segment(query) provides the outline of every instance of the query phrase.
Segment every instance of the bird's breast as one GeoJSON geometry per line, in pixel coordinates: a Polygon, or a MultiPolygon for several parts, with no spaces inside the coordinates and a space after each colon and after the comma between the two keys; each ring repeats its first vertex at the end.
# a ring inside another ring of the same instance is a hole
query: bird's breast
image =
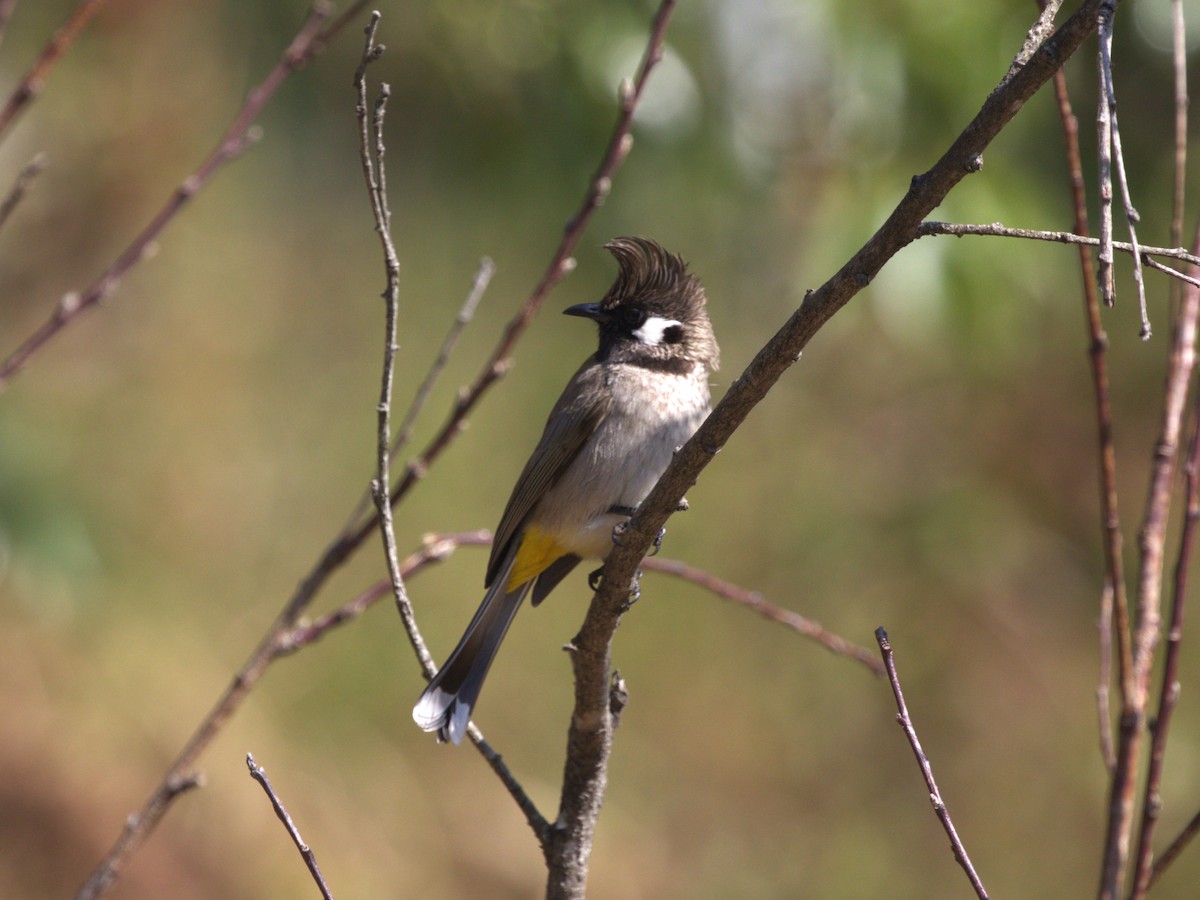
{"type": "Polygon", "coordinates": [[[680,375],[626,364],[611,366],[605,374],[606,387],[611,391],[611,409],[554,487],[549,490],[532,518],[562,545],[585,558],[605,558],[612,547],[612,528],[626,516],[609,512],[614,507],[635,508],[642,502],[669,464],[675,451],[690,438],[711,408],[706,371],[701,365],[692,373],[680,375]]]}

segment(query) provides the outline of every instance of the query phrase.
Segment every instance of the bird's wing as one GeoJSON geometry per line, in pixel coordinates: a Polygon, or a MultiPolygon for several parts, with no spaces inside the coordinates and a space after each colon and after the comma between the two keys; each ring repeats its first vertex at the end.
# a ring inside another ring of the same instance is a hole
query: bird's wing
{"type": "Polygon", "coordinates": [[[487,571],[486,585],[490,585],[496,576],[509,544],[520,532],[527,517],[538,502],[558,480],[611,410],[611,395],[604,385],[604,372],[592,356],[576,372],[551,411],[541,438],[517,481],[496,531],[487,571]]]}

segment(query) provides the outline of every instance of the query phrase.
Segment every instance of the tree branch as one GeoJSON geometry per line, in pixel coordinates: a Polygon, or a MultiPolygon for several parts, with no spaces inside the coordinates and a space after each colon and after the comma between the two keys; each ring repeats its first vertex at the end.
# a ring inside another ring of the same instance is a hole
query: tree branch
{"type": "MultiPolygon", "coordinates": [[[[72,45],[82,30],[107,0],[82,0],[50,39],[33,65],[21,79],[0,110],[0,139],[28,104],[39,95],[51,70],[72,45]]],[[[6,25],[15,3],[6,3],[3,9],[3,25],[6,25]]]]}
{"type": "Polygon", "coordinates": [[[251,777],[260,784],[270,801],[277,816],[283,824],[305,863],[324,900],[333,900],[332,895],[324,879],[312,850],[303,840],[291,817],[273,788],[263,768],[256,763],[252,755],[248,752],[246,761],[251,777]]]}
{"type": "Polygon", "coordinates": [[[1112,171],[1116,167],[1117,184],[1121,186],[1121,196],[1126,214],[1126,223],[1133,246],[1133,279],[1138,289],[1138,307],[1141,314],[1141,340],[1150,340],[1150,319],[1146,312],[1146,287],[1141,275],[1141,255],[1138,251],[1138,214],[1129,195],[1129,181],[1124,164],[1124,152],[1121,148],[1121,128],[1117,126],[1117,103],[1116,86],[1112,77],[1112,21],[1116,16],[1117,0],[1103,0],[1098,12],[1099,52],[1097,62],[1100,72],[1100,96],[1097,120],[1100,142],[1100,204],[1102,208],[1102,224],[1099,237],[1104,241],[1099,255],[1104,260],[1100,277],[1105,298],[1110,307],[1116,299],[1112,268],[1112,171]]]}
{"type": "Polygon", "coordinates": [[[1198,811],[1155,863],[1153,867],[1149,884],[1153,886],[1162,873],[1174,862],[1187,846],[1200,832],[1200,811],[1198,811]]]}
{"type": "Polygon", "coordinates": [[[885,629],[879,626],[875,633],[898,709],[897,722],[904,731],[920,768],[929,792],[929,799],[949,839],[956,860],[964,870],[978,897],[986,900],[988,894],[974,868],[953,824],[948,810],[942,798],[934,777],[930,763],[922,747],[910,717],[896,670],[893,653],[885,629]]]}
{"type": "MultiPolygon", "coordinates": [[[[1007,227],[1000,223],[982,224],[965,224],[927,221],[920,224],[917,237],[936,235],[967,236],[1000,236],[1077,245],[1091,247],[1099,246],[1099,240],[1086,235],[1086,232],[1077,233],[1058,231],[1048,231],[1007,227]]],[[[1200,266],[1200,256],[1183,248],[1173,248],[1153,247],[1113,241],[1113,249],[1132,254],[1136,251],[1144,257],[1157,256],[1176,259],[1200,266]]]]}
{"type": "Polygon", "coordinates": [[[47,157],[44,152],[38,152],[21,170],[8,193],[0,203],[0,229],[4,225],[16,207],[24,197],[33,181],[45,168],[47,157]]]}
{"type": "Polygon", "coordinates": [[[646,569],[673,575],[701,587],[717,596],[741,605],[756,612],[765,618],[783,625],[817,642],[835,654],[847,657],[863,664],[879,677],[886,673],[878,659],[867,650],[829,631],[813,620],[791,610],[780,607],[766,600],[759,592],[748,590],[721,579],[705,571],[682,562],[654,557],[645,559],[642,564],[646,569]]]}

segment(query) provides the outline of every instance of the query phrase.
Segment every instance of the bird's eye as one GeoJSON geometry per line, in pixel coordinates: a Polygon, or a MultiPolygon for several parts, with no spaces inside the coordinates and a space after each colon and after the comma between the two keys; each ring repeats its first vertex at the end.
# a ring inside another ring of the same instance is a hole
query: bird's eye
{"type": "Polygon", "coordinates": [[[647,316],[644,310],[636,307],[624,307],[620,314],[622,323],[631,331],[640,327],[646,320],[647,316]]]}

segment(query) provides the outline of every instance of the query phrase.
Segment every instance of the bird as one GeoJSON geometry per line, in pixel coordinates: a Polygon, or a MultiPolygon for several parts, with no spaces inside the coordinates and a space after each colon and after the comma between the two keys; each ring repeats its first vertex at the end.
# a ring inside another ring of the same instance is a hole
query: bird
{"type": "Polygon", "coordinates": [[[598,349],[576,370],[549,414],[543,433],[516,482],[496,530],[486,572],[485,597],[454,650],[424,690],[413,710],[413,719],[425,731],[437,731],[439,742],[461,743],[490,666],[524,598],[531,593],[535,607],[584,559],[605,559],[614,545],[614,528],[629,519],[669,465],[675,452],[687,441],[711,411],[709,373],[719,368],[719,350],[707,312],[705,289],[681,258],[647,237],[619,237],[604,245],[619,265],[615,282],[599,302],[571,305],[563,314],[594,320],[599,332],[598,349]]]}

